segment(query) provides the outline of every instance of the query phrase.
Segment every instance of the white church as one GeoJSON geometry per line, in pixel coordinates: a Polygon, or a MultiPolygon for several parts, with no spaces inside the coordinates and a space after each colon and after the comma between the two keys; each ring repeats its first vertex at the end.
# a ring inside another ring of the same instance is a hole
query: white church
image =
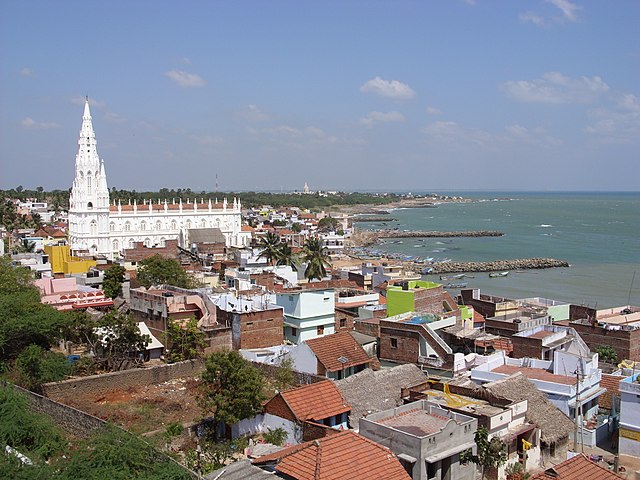
{"type": "Polygon", "coordinates": [[[242,246],[248,242],[241,230],[241,205],[239,199],[234,199],[230,205],[225,198],[221,204],[213,201],[189,202],[146,201],[142,204],[135,203],[123,205],[119,202],[110,202],[104,163],[98,155],[88,99],[85,104],[82,125],[78,142],[79,146],[75,164],[75,177],[70,195],[69,222],[69,238],[72,252],[106,256],[111,259],[120,257],[124,248],[132,248],[135,242],[143,242],[146,247],[163,246],[166,240],[176,239],[190,229],[218,228],[224,234],[227,246],[242,246]]]}

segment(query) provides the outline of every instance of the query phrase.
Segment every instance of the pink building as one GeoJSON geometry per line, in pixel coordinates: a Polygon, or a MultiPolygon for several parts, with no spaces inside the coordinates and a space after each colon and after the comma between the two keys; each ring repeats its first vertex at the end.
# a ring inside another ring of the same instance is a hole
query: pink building
{"type": "Polygon", "coordinates": [[[75,278],[42,278],[34,282],[41,292],[41,303],[49,305],[61,311],[66,311],[76,309],[85,309],[89,307],[98,308],[113,307],[113,300],[105,296],[103,291],[84,286],[77,285],[75,278]]]}

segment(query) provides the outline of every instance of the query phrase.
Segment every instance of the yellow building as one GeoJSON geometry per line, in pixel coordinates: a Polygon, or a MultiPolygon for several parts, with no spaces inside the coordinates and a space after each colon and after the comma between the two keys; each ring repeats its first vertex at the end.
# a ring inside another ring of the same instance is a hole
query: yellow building
{"type": "Polygon", "coordinates": [[[69,245],[55,246],[44,246],[45,253],[49,256],[49,261],[51,265],[53,274],[72,274],[85,273],[92,267],[96,267],[96,261],[79,258],[71,255],[69,245]]]}

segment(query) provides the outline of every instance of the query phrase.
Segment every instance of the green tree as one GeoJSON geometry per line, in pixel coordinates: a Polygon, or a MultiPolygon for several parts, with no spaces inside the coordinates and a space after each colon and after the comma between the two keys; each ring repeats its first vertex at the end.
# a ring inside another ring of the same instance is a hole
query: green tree
{"type": "Polygon", "coordinates": [[[222,421],[229,426],[243,419],[251,417],[257,413],[260,409],[263,396],[264,379],[262,373],[236,351],[222,351],[211,354],[206,360],[202,380],[199,404],[205,413],[213,414],[216,426],[222,421]]]}
{"type": "Polygon", "coordinates": [[[140,267],[137,273],[137,278],[140,283],[147,288],[153,285],[159,285],[164,284],[184,288],[192,288],[195,282],[193,280],[181,266],[179,262],[175,259],[164,257],[160,255],[155,255],[140,262],[140,267]]]}
{"type": "Polygon", "coordinates": [[[130,315],[121,313],[114,309],[103,316],[96,324],[97,329],[94,329],[93,334],[87,336],[91,340],[96,362],[100,363],[103,368],[109,371],[117,371],[129,367],[132,359],[144,351],[151,340],[149,336],[141,334],[137,323],[130,315]]]}
{"type": "Polygon", "coordinates": [[[276,265],[286,265],[291,267],[294,271],[298,272],[298,260],[297,255],[293,254],[291,246],[287,243],[283,241],[280,245],[277,255],[276,265]]]}
{"type": "Polygon", "coordinates": [[[16,358],[24,348],[31,344],[38,345],[46,350],[60,338],[67,321],[67,317],[50,306],[40,303],[39,291],[32,283],[32,274],[30,270],[21,267],[13,268],[8,257],[0,257],[0,361],[12,360],[16,358]]]}
{"type": "Polygon", "coordinates": [[[302,231],[302,227],[301,224],[296,222],[297,223],[292,223],[291,228],[291,230],[295,233],[299,233],[302,231]]]}
{"type": "Polygon", "coordinates": [[[186,323],[182,324],[177,321],[169,321],[167,328],[167,341],[168,351],[166,355],[167,361],[170,363],[192,359],[201,356],[206,344],[204,333],[198,327],[198,323],[195,318],[191,318],[186,323]]]}
{"type": "Polygon", "coordinates": [[[109,424],[104,429],[82,444],[81,447],[71,452],[67,461],[60,467],[59,480],[75,480],[80,479],[97,480],[101,479],[118,480],[138,479],[143,480],[187,480],[191,478],[185,470],[138,437],[109,424]]]}
{"type": "Polygon", "coordinates": [[[113,264],[105,271],[103,281],[103,291],[107,297],[114,299],[122,294],[122,285],[125,279],[125,273],[126,271],[124,267],[116,264],[113,264]]]}
{"type": "Polygon", "coordinates": [[[611,346],[605,345],[599,345],[595,350],[598,354],[601,361],[614,364],[618,362],[618,357],[616,351],[611,346]]]}
{"type": "Polygon", "coordinates": [[[323,232],[327,232],[331,231],[336,232],[341,225],[339,221],[335,218],[330,216],[322,218],[318,222],[318,229],[323,232]]]}
{"type": "Polygon", "coordinates": [[[284,358],[279,361],[278,368],[274,376],[274,386],[278,391],[282,391],[292,387],[296,386],[296,381],[293,368],[293,361],[289,358],[284,358]]]}
{"type": "Polygon", "coordinates": [[[320,280],[327,275],[326,268],[331,266],[327,250],[323,247],[321,239],[317,236],[310,236],[305,242],[302,252],[302,261],[306,263],[305,277],[309,280],[317,279],[320,280]]]}
{"type": "Polygon", "coordinates": [[[258,246],[261,250],[259,258],[265,258],[269,265],[274,265],[278,259],[280,254],[281,245],[281,241],[280,237],[276,234],[272,232],[268,232],[267,234],[259,239],[258,246]]]}
{"type": "Polygon", "coordinates": [[[15,368],[20,385],[31,390],[39,391],[42,384],[45,383],[62,380],[71,373],[71,367],[66,358],[63,354],[45,350],[40,346],[32,344],[26,347],[17,357],[15,363],[15,368]]]}
{"type": "MultiPolygon", "coordinates": [[[[9,445],[36,461],[48,459],[64,450],[65,444],[63,437],[54,425],[44,416],[32,412],[29,401],[23,393],[18,391],[9,384],[3,383],[0,387],[0,445],[9,445]]],[[[4,476],[1,478],[13,478],[4,476]]]]}
{"type": "Polygon", "coordinates": [[[482,479],[485,479],[485,468],[496,469],[507,462],[507,449],[505,443],[497,437],[493,437],[490,441],[488,438],[488,430],[483,426],[479,426],[474,437],[477,448],[477,453],[471,456],[472,462],[482,467],[482,479]]]}

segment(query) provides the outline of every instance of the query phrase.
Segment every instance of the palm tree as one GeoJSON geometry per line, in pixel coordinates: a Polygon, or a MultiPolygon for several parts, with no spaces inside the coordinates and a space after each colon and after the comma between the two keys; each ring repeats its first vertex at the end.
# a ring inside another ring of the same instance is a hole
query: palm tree
{"type": "Polygon", "coordinates": [[[302,261],[307,263],[307,267],[305,273],[305,277],[309,280],[317,279],[320,280],[326,276],[326,268],[331,266],[327,250],[323,247],[321,239],[317,236],[313,236],[308,238],[305,242],[302,253],[302,261]]]}
{"type": "Polygon", "coordinates": [[[262,250],[258,258],[265,258],[269,265],[274,265],[278,259],[281,246],[281,241],[280,237],[276,234],[272,232],[268,232],[264,237],[260,238],[258,246],[262,250]]]}
{"type": "Polygon", "coordinates": [[[298,261],[297,257],[293,253],[290,245],[285,241],[281,241],[280,248],[278,254],[276,265],[286,265],[290,266],[296,273],[298,270],[298,261]]]}

